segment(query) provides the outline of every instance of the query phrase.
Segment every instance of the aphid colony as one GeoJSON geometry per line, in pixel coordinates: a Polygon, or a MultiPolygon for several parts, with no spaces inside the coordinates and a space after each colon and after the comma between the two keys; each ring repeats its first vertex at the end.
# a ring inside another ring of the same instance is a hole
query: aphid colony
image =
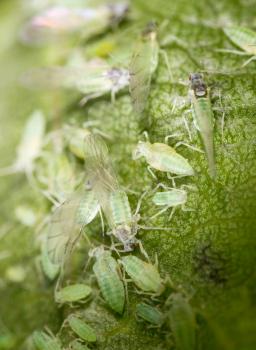
{"type": "MultiPolygon", "coordinates": [[[[105,140],[109,137],[96,128],[80,128],[70,125],[66,125],[56,132],[44,137],[45,127],[45,119],[40,111],[35,111],[28,121],[17,153],[17,158],[13,165],[0,171],[0,175],[16,172],[26,172],[32,185],[54,204],[53,212],[44,231],[40,260],[42,269],[49,280],[55,281],[58,276],[54,296],[56,303],[60,305],[66,304],[89,303],[95,296],[94,286],[83,281],[63,286],[65,268],[78,241],[83,237],[88,241],[89,249],[87,267],[91,264],[94,278],[106,305],[116,314],[122,315],[129,310],[128,284],[132,283],[138,295],[142,294],[143,300],[136,305],[135,317],[141,322],[146,322],[149,326],[171,330],[172,339],[177,349],[186,350],[194,350],[196,345],[196,322],[195,313],[185,293],[174,286],[168,276],[162,277],[156,263],[152,265],[141,241],[137,236],[139,229],[171,229],[139,226],[141,201],[149,193],[144,193],[138,201],[137,209],[133,215],[127,193],[119,184],[105,140]],[[104,234],[104,219],[108,225],[109,246],[104,245],[94,246],[90,241],[86,231],[87,227],[98,215],[101,219],[104,234]],[[74,157],[84,161],[86,171],[75,171],[63,151],[65,146],[74,157]],[[138,247],[143,258],[138,257],[134,250],[138,247]]],[[[23,79],[24,83],[30,85],[37,81],[43,87],[72,89],[84,94],[82,105],[89,100],[111,92],[113,102],[117,92],[129,86],[134,111],[139,115],[145,110],[149,94],[152,77],[157,69],[160,49],[157,39],[157,28],[153,22],[148,24],[133,52],[129,69],[116,67],[98,59],[88,62],[81,58],[77,64],[70,62],[65,66],[54,66],[29,72],[23,79]]],[[[36,45],[65,38],[66,35],[73,36],[81,35],[82,39],[88,39],[102,32],[125,17],[128,7],[124,2],[97,8],[77,8],[53,7],[45,10],[27,23],[21,34],[22,41],[36,45]]],[[[186,185],[176,188],[175,178],[194,176],[196,172],[187,159],[166,143],[151,143],[147,137],[147,141],[138,141],[132,156],[133,161],[143,157],[147,163],[150,174],[157,179],[155,171],[166,173],[173,187],[159,183],[150,198],[151,202],[157,207],[162,207],[151,218],[157,217],[171,208],[170,219],[178,205],[184,210],[194,210],[185,207],[188,195],[186,190],[193,187],[186,185]]],[[[190,88],[189,92],[194,123],[200,134],[208,161],[209,173],[212,178],[216,177],[213,128],[214,120],[209,89],[201,73],[191,73],[190,78],[190,88]]],[[[71,340],[65,349],[76,350],[89,349],[86,344],[97,343],[97,330],[90,324],[86,322],[84,315],[78,312],[72,312],[65,320],[57,336],[52,335],[50,331],[35,331],[32,336],[32,342],[38,350],[59,350],[64,349],[61,343],[61,334],[66,327],[72,332],[71,340]]],[[[255,59],[256,34],[249,29],[238,27],[224,28],[225,34],[238,46],[255,59]]]]}

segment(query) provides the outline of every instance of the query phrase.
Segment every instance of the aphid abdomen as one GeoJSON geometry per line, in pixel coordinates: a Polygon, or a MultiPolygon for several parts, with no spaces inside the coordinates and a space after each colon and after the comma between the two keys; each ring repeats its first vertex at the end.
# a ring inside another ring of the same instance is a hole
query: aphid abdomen
{"type": "Polygon", "coordinates": [[[194,117],[202,139],[208,160],[210,174],[213,178],[216,174],[215,163],[214,151],[213,128],[213,113],[209,97],[203,97],[199,98],[193,98],[193,105],[194,111],[193,115],[194,117]]]}
{"type": "Polygon", "coordinates": [[[112,211],[114,224],[117,225],[125,223],[129,224],[132,220],[132,215],[130,206],[129,201],[127,195],[124,191],[116,191],[111,193],[110,197],[110,201],[111,211],[112,211]]]}
{"type": "Polygon", "coordinates": [[[187,195],[185,191],[172,189],[174,190],[172,190],[163,192],[159,192],[155,193],[152,199],[152,200],[155,205],[162,206],[168,206],[172,207],[180,205],[185,204],[187,199],[187,195]]]}
{"type": "Polygon", "coordinates": [[[136,312],[137,316],[154,325],[161,325],[161,324],[163,320],[163,315],[157,308],[145,303],[140,303],[136,305],[136,312]]]}
{"type": "Polygon", "coordinates": [[[104,298],[109,306],[115,311],[120,314],[122,314],[124,306],[125,300],[125,295],[124,286],[118,274],[118,265],[114,258],[111,257],[108,253],[104,253],[103,256],[99,256],[96,261],[93,267],[94,272],[101,291],[104,298]]]}
{"type": "Polygon", "coordinates": [[[140,259],[135,256],[130,255],[124,257],[121,261],[127,274],[131,277],[132,281],[141,289],[146,292],[154,292],[156,293],[161,291],[162,287],[162,280],[160,276],[158,271],[154,265],[147,263],[140,259]]]}
{"type": "Polygon", "coordinates": [[[84,225],[86,225],[90,223],[95,217],[99,211],[100,207],[98,199],[97,199],[94,191],[90,190],[84,192],[84,195],[77,209],[77,216],[76,214],[77,223],[84,225]]]}
{"type": "Polygon", "coordinates": [[[256,54],[256,33],[248,28],[237,26],[231,26],[233,27],[228,27],[223,29],[225,33],[234,44],[241,48],[245,51],[254,55],[256,54]]]}
{"type": "Polygon", "coordinates": [[[74,333],[75,333],[82,339],[89,342],[96,342],[97,339],[94,331],[91,327],[78,317],[74,315],[70,315],[68,318],[68,322],[70,326],[74,333]]]}
{"type": "Polygon", "coordinates": [[[196,341],[196,336],[195,332],[196,324],[195,315],[192,308],[186,299],[180,294],[176,294],[173,296],[173,300],[171,308],[169,312],[169,316],[170,326],[175,342],[176,348],[179,350],[191,350],[195,349],[196,341]]]}

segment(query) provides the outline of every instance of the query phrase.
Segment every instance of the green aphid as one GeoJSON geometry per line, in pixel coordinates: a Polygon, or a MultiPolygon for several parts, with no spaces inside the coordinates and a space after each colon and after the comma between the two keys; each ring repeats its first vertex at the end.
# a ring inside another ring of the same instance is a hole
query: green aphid
{"type": "Polygon", "coordinates": [[[86,136],[92,133],[86,128],[80,128],[69,125],[65,125],[63,129],[65,138],[67,142],[69,150],[77,157],[84,160],[86,158],[84,141],[86,136]]]}
{"type": "Polygon", "coordinates": [[[81,343],[81,341],[77,339],[73,340],[69,345],[68,350],[90,350],[85,344],[81,343]]]}
{"type": "Polygon", "coordinates": [[[174,294],[171,299],[172,303],[171,307],[169,311],[169,319],[171,331],[174,339],[177,350],[191,350],[195,349],[196,345],[196,323],[195,314],[191,306],[187,300],[180,294],[174,294]]]}
{"type": "Polygon", "coordinates": [[[203,75],[199,73],[194,73],[190,75],[191,87],[190,94],[192,105],[192,112],[194,120],[195,125],[199,132],[200,133],[205,150],[207,156],[210,176],[214,178],[216,175],[216,170],[214,150],[214,140],[213,136],[214,124],[214,117],[210,97],[210,91],[203,79],[203,75]]]}
{"type": "Polygon", "coordinates": [[[164,284],[156,266],[150,263],[144,261],[132,255],[124,256],[120,261],[124,268],[126,272],[132,280],[136,285],[138,287],[144,292],[151,292],[155,294],[161,294],[164,289],[164,284]]]}
{"type": "Polygon", "coordinates": [[[32,336],[34,344],[37,350],[60,350],[62,349],[60,341],[54,336],[45,332],[41,331],[35,331],[32,336]]]}
{"type": "Polygon", "coordinates": [[[135,112],[142,113],[146,105],[150,89],[152,75],[156,70],[158,65],[159,55],[159,46],[157,38],[157,30],[156,26],[154,22],[150,22],[145,29],[142,34],[140,40],[135,48],[131,61],[130,66],[130,91],[133,105],[135,112]]]}
{"type": "Polygon", "coordinates": [[[101,207],[111,229],[110,234],[117,238],[123,245],[125,251],[130,251],[134,249],[134,246],[137,241],[135,237],[138,229],[137,222],[139,218],[136,214],[132,215],[129,201],[126,193],[120,188],[108,151],[107,147],[104,141],[100,136],[91,134],[85,140],[85,150],[87,154],[86,164],[86,168],[88,176],[88,180],[91,185],[93,190],[97,197],[101,207]]]}
{"type": "Polygon", "coordinates": [[[97,339],[95,331],[86,323],[79,317],[75,315],[70,315],[67,320],[70,327],[76,335],[77,335],[83,340],[89,342],[96,342],[97,339]]]}
{"type": "Polygon", "coordinates": [[[163,213],[171,207],[173,208],[169,217],[169,221],[171,219],[177,206],[181,206],[183,210],[187,210],[185,209],[184,208],[185,204],[187,201],[187,193],[185,190],[181,189],[171,188],[166,188],[169,190],[161,192],[156,192],[152,198],[152,200],[155,205],[165,207],[151,218],[151,219],[156,217],[163,213]]]}
{"type": "Polygon", "coordinates": [[[92,291],[91,287],[85,284],[81,284],[77,283],[79,284],[70,285],[63,288],[55,292],[55,301],[58,303],[70,303],[79,301],[87,299],[90,295],[92,291]]]}
{"type": "Polygon", "coordinates": [[[149,165],[149,171],[152,168],[160,171],[175,174],[181,176],[191,176],[196,175],[192,167],[189,163],[187,159],[186,159],[175,151],[175,149],[166,144],[162,143],[154,143],[139,141],[139,142],[133,154],[133,159],[135,160],[141,157],[145,157],[147,162],[149,165]]]}
{"type": "Polygon", "coordinates": [[[111,251],[105,251],[103,246],[93,249],[90,255],[95,256],[96,260],[93,266],[93,270],[100,288],[102,294],[105,300],[110,307],[117,313],[122,314],[123,312],[125,301],[125,292],[124,285],[121,279],[121,275],[119,266],[117,262],[111,255],[111,251]]]}
{"type": "MultiPolygon", "coordinates": [[[[227,37],[238,47],[245,51],[244,52],[244,54],[252,55],[253,56],[242,65],[244,66],[246,65],[256,58],[256,32],[248,28],[240,26],[231,26],[229,27],[225,27],[223,30],[227,37]]],[[[238,51],[226,50],[220,50],[224,52],[226,52],[225,51],[242,55],[243,53],[243,52],[238,51]]]]}
{"type": "Polygon", "coordinates": [[[70,255],[74,246],[80,237],[82,229],[94,219],[98,213],[100,208],[98,200],[95,196],[95,192],[88,189],[83,189],[76,192],[70,199],[66,201],[54,211],[49,224],[47,238],[47,253],[51,262],[54,264],[62,264],[66,258],[70,255]]]}
{"type": "Polygon", "coordinates": [[[48,255],[48,253],[47,248],[45,243],[43,243],[42,248],[40,259],[42,269],[47,278],[52,281],[57,277],[60,272],[60,266],[61,265],[52,263],[48,255]]]}
{"type": "Polygon", "coordinates": [[[155,326],[161,326],[162,322],[163,324],[164,317],[163,313],[158,310],[157,308],[145,303],[140,303],[136,305],[136,315],[140,318],[151,324],[155,326]]]}

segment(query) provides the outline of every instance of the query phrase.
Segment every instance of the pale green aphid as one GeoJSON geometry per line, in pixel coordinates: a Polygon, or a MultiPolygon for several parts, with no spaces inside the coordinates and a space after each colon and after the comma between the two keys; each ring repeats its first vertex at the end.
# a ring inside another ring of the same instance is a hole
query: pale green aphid
{"type": "Polygon", "coordinates": [[[173,336],[177,350],[191,350],[195,349],[196,343],[196,323],[195,314],[191,306],[187,300],[179,293],[173,295],[171,299],[172,301],[171,307],[169,311],[169,318],[170,326],[173,336]]]}
{"type": "Polygon", "coordinates": [[[76,335],[77,335],[82,339],[88,342],[96,342],[97,339],[96,334],[92,327],[91,327],[86,323],[80,317],[75,315],[76,314],[71,314],[73,315],[68,316],[67,321],[70,327],[76,335]]]}
{"type": "Polygon", "coordinates": [[[0,169],[0,176],[21,172],[25,172],[29,177],[34,169],[34,161],[40,154],[43,143],[43,141],[45,130],[45,117],[41,111],[38,110],[33,112],[29,118],[26,123],[20,143],[18,146],[16,159],[12,165],[8,167],[0,169]]]}
{"type": "Polygon", "coordinates": [[[120,262],[123,266],[125,271],[136,285],[138,287],[144,292],[151,292],[156,294],[160,294],[164,290],[164,286],[163,281],[160,275],[156,266],[150,263],[144,261],[132,255],[129,255],[122,258],[120,262]]]}
{"type": "Polygon", "coordinates": [[[140,303],[136,305],[136,315],[140,318],[149,323],[155,326],[161,326],[162,322],[163,324],[164,317],[163,313],[158,310],[157,308],[145,303],[140,303]]]}
{"type": "Polygon", "coordinates": [[[214,151],[214,141],[213,137],[214,121],[214,117],[210,97],[210,90],[206,85],[203,79],[203,75],[199,73],[194,73],[190,75],[191,85],[190,94],[192,106],[192,113],[195,125],[199,132],[201,136],[204,146],[208,160],[209,172],[211,177],[216,177],[216,171],[214,151]]]}
{"type": "Polygon", "coordinates": [[[69,345],[68,350],[90,350],[85,344],[81,343],[81,341],[77,339],[73,340],[69,345]]]}
{"type": "Polygon", "coordinates": [[[116,260],[111,256],[111,252],[104,250],[104,247],[99,247],[94,249],[90,253],[90,255],[95,257],[96,261],[93,266],[93,270],[100,288],[102,294],[105,300],[110,307],[117,313],[122,314],[123,312],[125,301],[125,290],[124,285],[121,278],[121,274],[119,266],[116,260]]]}
{"type": "Polygon", "coordinates": [[[253,60],[256,59],[256,32],[248,28],[240,26],[231,26],[223,29],[224,32],[227,36],[233,43],[244,51],[220,50],[219,51],[235,53],[239,55],[248,54],[253,56],[242,65],[245,66],[253,60]]]}
{"type": "Polygon", "coordinates": [[[62,264],[66,257],[70,255],[74,246],[81,234],[83,227],[90,223],[98,213],[100,209],[99,203],[95,195],[95,192],[89,189],[85,189],[75,193],[72,197],[57,208],[55,210],[49,223],[46,245],[47,245],[47,251],[50,261],[54,264],[62,264]]]}
{"type": "Polygon", "coordinates": [[[25,25],[20,35],[21,40],[25,43],[31,45],[40,45],[52,42],[57,42],[61,39],[63,39],[68,35],[77,35],[84,40],[86,40],[105,31],[110,26],[121,21],[126,14],[128,9],[128,3],[122,3],[108,4],[92,8],[86,7],[70,7],[62,5],[49,7],[33,18],[25,25]]]}
{"type": "Polygon", "coordinates": [[[60,341],[54,336],[45,332],[41,331],[35,331],[33,334],[32,339],[33,337],[33,342],[37,350],[60,350],[62,349],[60,341]]]}
{"type": "Polygon", "coordinates": [[[133,159],[135,160],[141,157],[145,157],[147,162],[150,166],[148,168],[152,174],[151,168],[164,172],[171,173],[181,176],[191,176],[196,175],[192,167],[186,159],[175,151],[175,149],[166,144],[162,143],[154,143],[139,141],[139,142],[133,154],[133,159]]]}
{"type": "Polygon", "coordinates": [[[46,246],[45,241],[42,245],[42,247],[40,259],[42,269],[45,275],[49,280],[53,281],[58,275],[60,271],[60,264],[56,264],[52,263],[48,255],[47,247],[46,246]]]}
{"type": "Polygon", "coordinates": [[[79,301],[87,299],[90,295],[92,291],[91,287],[85,284],[78,283],[76,284],[70,285],[63,288],[57,291],[55,291],[55,301],[58,303],[70,303],[79,301]]]}
{"type": "Polygon", "coordinates": [[[116,93],[129,85],[129,71],[123,68],[112,67],[102,60],[95,60],[87,62],[81,63],[75,66],[55,66],[35,69],[28,72],[23,76],[22,81],[25,86],[34,88],[57,89],[61,88],[78,91],[83,94],[84,97],[79,104],[84,105],[88,100],[100,97],[111,92],[112,101],[114,101],[116,93]]]}

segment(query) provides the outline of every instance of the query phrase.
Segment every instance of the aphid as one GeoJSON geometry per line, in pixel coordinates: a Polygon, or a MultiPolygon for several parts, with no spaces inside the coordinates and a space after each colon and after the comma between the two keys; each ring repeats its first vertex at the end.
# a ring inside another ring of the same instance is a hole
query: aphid
{"type": "MultiPolygon", "coordinates": [[[[187,201],[187,193],[184,189],[180,188],[181,189],[171,188],[167,187],[161,184],[160,184],[156,187],[163,187],[166,191],[161,192],[157,192],[153,195],[152,200],[155,205],[165,207],[156,214],[151,217],[151,219],[156,217],[160,215],[170,208],[171,207],[173,208],[170,214],[169,219],[169,221],[172,217],[174,213],[177,206],[181,206],[183,211],[190,211],[193,209],[185,208],[185,205],[187,201]]],[[[181,186],[184,187],[186,186],[181,186]]]]}
{"type": "Polygon", "coordinates": [[[96,261],[93,266],[93,270],[100,288],[102,294],[105,300],[110,307],[117,313],[122,314],[123,312],[125,301],[125,292],[124,285],[121,279],[121,274],[119,266],[116,260],[111,256],[111,252],[104,250],[104,247],[99,247],[94,249],[90,253],[90,255],[95,257],[96,261]]]}
{"type": "Polygon", "coordinates": [[[116,23],[120,22],[125,16],[128,10],[128,3],[114,3],[116,4],[104,5],[93,8],[83,8],[59,6],[51,7],[45,10],[40,14],[32,18],[24,27],[20,35],[22,41],[27,44],[34,45],[41,45],[50,42],[56,42],[68,35],[79,35],[83,40],[87,40],[94,36],[104,32],[109,27],[116,23]]]}
{"type": "Polygon", "coordinates": [[[130,91],[133,105],[135,112],[142,113],[145,107],[149,93],[150,89],[151,79],[153,74],[158,66],[159,46],[157,39],[157,34],[156,25],[154,22],[150,22],[142,33],[140,41],[137,45],[133,54],[130,65],[130,91]]]}
{"type": "Polygon", "coordinates": [[[88,178],[93,190],[96,194],[98,200],[110,227],[111,231],[110,233],[122,243],[125,251],[133,250],[133,245],[139,242],[135,238],[138,228],[137,224],[138,218],[137,214],[138,210],[138,207],[134,215],[132,215],[128,198],[126,193],[120,188],[110,160],[107,147],[102,138],[97,135],[90,135],[85,138],[85,151],[87,155],[86,168],[88,174],[88,178]]]}
{"type": "Polygon", "coordinates": [[[192,106],[192,113],[195,125],[199,132],[201,136],[204,146],[208,160],[209,172],[211,177],[215,177],[216,175],[215,159],[214,154],[214,148],[213,131],[214,127],[213,123],[214,117],[210,99],[210,91],[203,79],[203,75],[199,73],[194,73],[190,75],[191,86],[190,91],[190,95],[192,106]]]}
{"type": "Polygon", "coordinates": [[[48,255],[47,247],[45,243],[45,241],[42,246],[42,249],[40,257],[40,261],[42,269],[46,277],[51,281],[53,281],[58,275],[60,271],[60,264],[56,264],[52,263],[48,255]]]}
{"type": "Polygon", "coordinates": [[[132,255],[129,255],[122,258],[120,262],[123,266],[125,271],[136,285],[138,287],[144,292],[152,292],[156,294],[160,294],[164,290],[164,286],[163,281],[160,275],[156,266],[150,263],[144,261],[132,255]]]}
{"type": "Polygon", "coordinates": [[[82,229],[94,219],[100,209],[99,203],[95,195],[95,192],[89,189],[84,189],[74,194],[71,198],[55,209],[50,221],[49,224],[46,243],[47,247],[47,251],[50,261],[54,264],[63,264],[65,257],[69,256],[74,246],[81,234],[82,229]]]}
{"type": "Polygon", "coordinates": [[[170,326],[174,339],[177,350],[191,350],[195,349],[196,343],[196,323],[195,314],[191,306],[187,300],[179,293],[172,295],[171,301],[172,299],[172,304],[169,311],[169,318],[170,326]]]}
{"type": "Polygon", "coordinates": [[[33,112],[26,123],[20,143],[17,149],[17,154],[16,159],[12,165],[8,167],[0,169],[0,176],[21,172],[25,172],[29,178],[34,168],[34,161],[39,155],[42,147],[45,130],[45,118],[42,112],[38,110],[33,112]]]}
{"type": "Polygon", "coordinates": [[[41,331],[35,331],[32,336],[34,344],[38,350],[61,350],[61,344],[59,340],[54,336],[45,332],[41,331]]]}
{"type": "Polygon", "coordinates": [[[109,66],[105,61],[99,60],[95,60],[72,66],[53,66],[51,67],[34,69],[29,71],[23,75],[22,80],[23,86],[34,88],[56,89],[61,88],[78,91],[86,96],[80,101],[81,105],[84,105],[88,100],[100,97],[111,92],[112,101],[114,101],[116,93],[129,85],[129,73],[127,69],[109,66]]]}
{"type": "Polygon", "coordinates": [[[85,284],[73,284],[75,285],[70,285],[63,288],[55,292],[55,301],[58,303],[69,303],[76,302],[78,301],[87,299],[90,295],[92,291],[91,287],[85,284]]]}
{"type": "Polygon", "coordinates": [[[171,173],[181,176],[191,176],[196,175],[194,171],[187,159],[186,159],[175,151],[175,149],[166,144],[162,143],[154,143],[139,141],[139,142],[133,154],[133,159],[135,160],[141,157],[145,157],[148,164],[149,164],[148,169],[153,176],[156,177],[152,172],[151,168],[164,172],[171,173]]]}
{"type": "Polygon", "coordinates": [[[76,335],[77,335],[82,339],[88,342],[96,342],[97,338],[94,330],[78,316],[74,315],[76,314],[72,314],[68,316],[67,321],[70,327],[76,335]]]}
{"type": "Polygon", "coordinates": [[[145,303],[140,303],[136,305],[136,315],[146,321],[155,326],[161,326],[162,322],[163,324],[164,317],[163,313],[158,310],[157,308],[145,303]]]}
{"type": "Polygon", "coordinates": [[[234,44],[246,52],[239,51],[225,50],[220,50],[218,51],[235,53],[241,55],[245,54],[252,55],[252,57],[243,64],[243,67],[250,63],[252,60],[256,59],[256,32],[248,28],[239,26],[230,26],[232,27],[227,27],[223,29],[224,32],[227,36],[234,44]]]}
{"type": "Polygon", "coordinates": [[[80,342],[80,340],[76,339],[72,341],[69,345],[68,349],[71,350],[90,350],[85,344],[80,342]]]}

